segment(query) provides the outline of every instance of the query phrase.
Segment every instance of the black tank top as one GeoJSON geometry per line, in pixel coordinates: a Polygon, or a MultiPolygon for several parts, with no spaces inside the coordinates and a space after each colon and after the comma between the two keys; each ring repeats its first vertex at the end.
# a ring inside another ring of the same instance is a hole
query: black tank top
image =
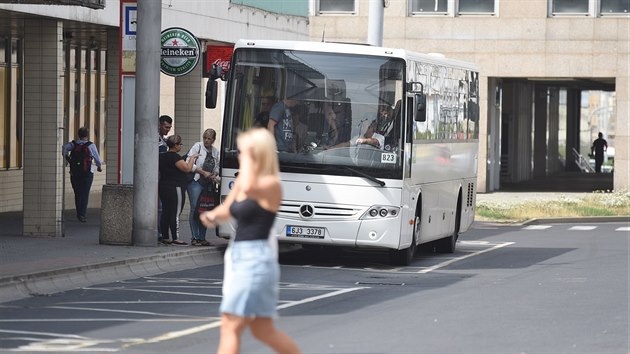
{"type": "Polygon", "coordinates": [[[230,207],[230,212],[237,221],[238,222],[236,232],[233,241],[262,240],[267,239],[275,218],[276,214],[263,208],[253,199],[246,199],[240,202],[234,201],[230,207]]]}

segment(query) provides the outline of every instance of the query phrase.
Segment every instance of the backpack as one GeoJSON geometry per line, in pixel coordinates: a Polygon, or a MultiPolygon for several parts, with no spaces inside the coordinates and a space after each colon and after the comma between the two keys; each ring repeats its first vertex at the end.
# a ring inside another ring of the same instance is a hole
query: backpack
{"type": "Polygon", "coordinates": [[[83,144],[80,144],[75,141],[72,141],[73,146],[69,156],[70,172],[72,176],[80,177],[84,177],[88,175],[91,171],[92,157],[89,147],[92,143],[91,142],[87,142],[83,144]]]}

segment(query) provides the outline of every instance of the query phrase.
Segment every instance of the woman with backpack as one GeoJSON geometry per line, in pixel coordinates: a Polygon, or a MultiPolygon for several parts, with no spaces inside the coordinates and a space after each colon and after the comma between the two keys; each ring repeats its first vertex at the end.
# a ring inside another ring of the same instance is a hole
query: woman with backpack
{"type": "Polygon", "coordinates": [[[92,160],[96,164],[98,172],[102,172],[102,163],[95,144],[88,140],[89,132],[87,128],[81,127],[78,131],[78,139],[69,142],[63,145],[62,150],[62,154],[70,168],[70,173],[71,183],[75,197],[75,206],[78,220],[81,222],[87,222],[86,215],[90,191],[94,176],[92,160]]]}

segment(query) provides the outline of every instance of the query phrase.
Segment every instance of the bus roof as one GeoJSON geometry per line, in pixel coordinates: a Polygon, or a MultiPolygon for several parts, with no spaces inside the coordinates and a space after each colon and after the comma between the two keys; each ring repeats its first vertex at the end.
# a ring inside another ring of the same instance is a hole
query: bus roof
{"type": "Polygon", "coordinates": [[[477,67],[471,63],[454,59],[445,58],[441,56],[418,53],[402,49],[382,47],[360,44],[328,42],[302,41],[266,40],[255,40],[241,39],[235,44],[234,49],[243,48],[281,49],[318,52],[323,52],[353,54],[376,56],[395,57],[404,59],[456,67],[474,71],[478,71],[477,67]]]}

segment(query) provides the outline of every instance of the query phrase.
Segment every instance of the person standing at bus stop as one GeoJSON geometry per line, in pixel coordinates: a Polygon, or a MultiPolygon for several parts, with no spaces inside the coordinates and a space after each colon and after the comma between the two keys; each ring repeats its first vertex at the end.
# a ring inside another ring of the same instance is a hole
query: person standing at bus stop
{"type": "MultiPolygon", "coordinates": [[[[158,148],[159,154],[165,153],[169,150],[168,146],[166,142],[168,134],[172,128],[173,120],[170,116],[166,115],[162,115],[158,117],[159,121],[158,133],[159,131],[158,148]]],[[[158,240],[158,244],[162,244],[161,221],[163,208],[162,207],[162,202],[158,194],[158,217],[157,226],[158,240]]],[[[159,171],[158,173],[158,181],[159,179],[159,171]]]]}
{"type": "Polygon", "coordinates": [[[591,154],[594,154],[595,162],[595,169],[596,173],[602,173],[601,169],[604,159],[604,154],[607,149],[607,140],[603,139],[603,135],[600,131],[598,134],[598,139],[594,140],[591,148],[591,154]]]}
{"type": "Polygon", "coordinates": [[[220,180],[219,171],[219,150],[213,146],[216,139],[216,130],[209,128],[204,131],[201,142],[196,142],[190,149],[187,155],[191,156],[196,153],[199,154],[197,161],[193,166],[192,170],[195,174],[192,181],[188,184],[187,189],[190,202],[190,213],[189,222],[191,230],[191,245],[196,246],[208,246],[212,245],[206,239],[206,227],[200,222],[198,210],[200,196],[204,193],[209,193],[214,194],[216,187],[220,180]]]}
{"type": "Polygon", "coordinates": [[[217,352],[221,354],[238,353],[240,349],[240,338],[243,331],[248,327],[256,338],[269,346],[278,353],[299,354],[300,350],[295,342],[285,333],[275,328],[273,318],[277,315],[278,291],[280,271],[276,238],[270,234],[282,197],[275,137],[266,129],[254,128],[239,135],[237,139],[239,172],[232,189],[223,204],[201,215],[202,222],[209,228],[227,222],[233,217],[237,222],[237,228],[225,253],[223,289],[223,296],[220,308],[221,316],[220,340],[217,352]]]}

